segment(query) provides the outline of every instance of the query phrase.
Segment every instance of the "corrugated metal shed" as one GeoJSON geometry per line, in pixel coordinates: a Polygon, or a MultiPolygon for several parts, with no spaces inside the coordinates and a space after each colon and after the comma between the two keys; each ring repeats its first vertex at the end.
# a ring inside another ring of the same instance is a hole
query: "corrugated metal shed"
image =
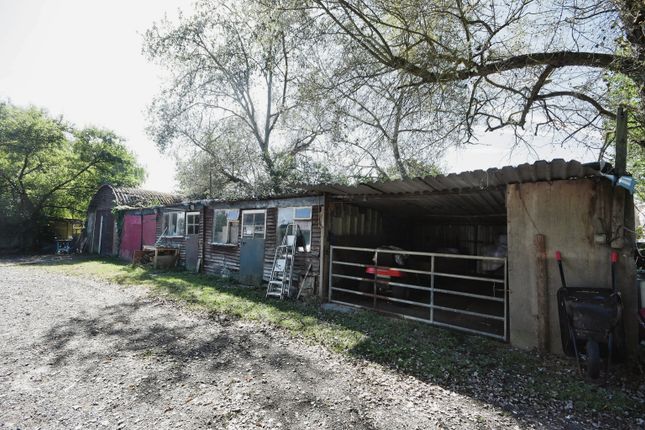
{"type": "Polygon", "coordinates": [[[357,195],[406,194],[425,194],[453,192],[459,192],[465,190],[482,190],[504,186],[508,184],[560,180],[600,176],[600,171],[576,161],[566,161],[559,158],[549,162],[541,160],[531,164],[525,163],[515,167],[511,166],[463,172],[444,175],[421,177],[404,180],[364,183],[352,186],[337,184],[328,184],[309,187],[310,190],[328,193],[334,195],[357,195]]]}
{"type": "Polygon", "coordinates": [[[348,186],[337,184],[314,186],[312,190],[329,193],[335,201],[346,201],[359,206],[371,207],[380,211],[396,212],[402,216],[442,216],[446,217],[457,216],[505,216],[505,186],[509,184],[584,178],[602,176],[598,170],[577,161],[566,161],[557,159],[550,162],[538,161],[532,164],[523,164],[516,167],[510,166],[443,175],[382,182],[364,183],[353,186],[348,186]]]}
{"type": "Polygon", "coordinates": [[[133,188],[121,187],[111,187],[114,193],[116,206],[139,207],[143,207],[157,205],[169,205],[179,203],[185,198],[181,196],[182,195],[133,188]]]}

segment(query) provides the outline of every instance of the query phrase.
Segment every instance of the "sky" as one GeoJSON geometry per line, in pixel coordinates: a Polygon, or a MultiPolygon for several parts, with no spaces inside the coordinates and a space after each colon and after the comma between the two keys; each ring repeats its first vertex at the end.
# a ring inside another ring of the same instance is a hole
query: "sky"
{"type": "Polygon", "coordinates": [[[111,129],[124,138],[148,173],[143,188],[164,191],[175,190],[174,163],[169,157],[162,156],[152,141],[146,135],[146,108],[161,86],[162,71],[147,61],[141,53],[143,32],[167,13],[172,18],[179,7],[186,8],[190,6],[189,0],[112,0],[108,1],[66,0],[0,0],[0,97],[20,106],[33,105],[45,108],[55,116],[62,115],[68,121],[80,127],[93,125],[111,129]]]}
{"type": "MultiPolygon", "coordinates": [[[[147,122],[145,110],[162,85],[163,71],[146,60],[141,53],[143,32],[167,13],[170,18],[176,15],[178,8],[189,12],[192,0],[112,0],[108,1],[68,0],[0,0],[0,98],[21,106],[33,105],[47,109],[54,116],[62,115],[68,121],[79,127],[92,125],[111,129],[124,138],[148,173],[142,188],[161,191],[175,191],[177,186],[174,175],[175,166],[171,157],[160,154],[154,143],[145,133],[147,122]]],[[[481,136],[479,145],[450,150],[441,165],[448,173],[522,163],[543,159],[563,158],[593,161],[592,154],[551,145],[545,142],[537,147],[537,155],[522,147],[510,152],[512,139],[506,132],[488,133],[481,136]]]]}

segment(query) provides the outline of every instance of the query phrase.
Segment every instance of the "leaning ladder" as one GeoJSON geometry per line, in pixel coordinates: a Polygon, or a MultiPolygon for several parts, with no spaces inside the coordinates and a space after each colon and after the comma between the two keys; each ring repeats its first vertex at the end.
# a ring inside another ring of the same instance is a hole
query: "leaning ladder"
{"type": "Polygon", "coordinates": [[[288,297],[292,283],[293,269],[294,262],[297,245],[298,226],[293,223],[287,225],[286,231],[281,243],[276,249],[270,279],[267,288],[266,297],[278,297],[281,299],[288,297]]]}

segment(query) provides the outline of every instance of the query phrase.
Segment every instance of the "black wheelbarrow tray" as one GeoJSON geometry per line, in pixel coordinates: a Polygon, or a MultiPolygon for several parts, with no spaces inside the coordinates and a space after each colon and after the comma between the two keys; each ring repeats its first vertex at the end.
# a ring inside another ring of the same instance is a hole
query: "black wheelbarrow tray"
{"type": "Polygon", "coordinates": [[[612,361],[620,361],[624,356],[624,342],[622,318],[623,306],[620,294],[615,290],[615,281],[614,266],[617,260],[617,254],[612,252],[612,283],[611,288],[567,287],[562,267],[561,255],[558,251],[555,255],[559,265],[562,286],[557,293],[558,306],[562,344],[565,354],[575,357],[580,371],[582,370],[581,359],[584,351],[585,364],[588,376],[595,378],[599,377],[601,357],[604,361],[606,371],[612,361]]]}

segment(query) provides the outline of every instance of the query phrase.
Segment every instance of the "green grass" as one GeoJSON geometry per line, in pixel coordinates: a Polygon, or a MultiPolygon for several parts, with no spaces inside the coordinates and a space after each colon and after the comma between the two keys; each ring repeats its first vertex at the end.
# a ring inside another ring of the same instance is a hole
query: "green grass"
{"type": "Polygon", "coordinates": [[[266,299],[264,290],[238,286],[233,281],[219,277],[176,271],[153,271],[124,264],[116,260],[80,259],[53,265],[49,269],[77,276],[92,277],[124,285],[146,285],[154,292],[218,314],[273,325],[309,342],[323,345],[331,350],[351,356],[376,362],[389,367],[470,395],[486,401],[490,395],[506,403],[514,398],[514,393],[495,389],[507,382],[515,386],[515,394],[533,399],[539,403],[548,403],[554,400],[573,400],[576,413],[585,413],[602,410],[614,413],[643,413],[643,406],[627,393],[636,389],[642,377],[623,368],[619,374],[615,372],[607,386],[585,381],[576,373],[574,360],[549,355],[545,356],[513,348],[500,342],[432,327],[424,324],[384,317],[371,312],[343,313],[322,311],[319,305],[266,299]]]}

